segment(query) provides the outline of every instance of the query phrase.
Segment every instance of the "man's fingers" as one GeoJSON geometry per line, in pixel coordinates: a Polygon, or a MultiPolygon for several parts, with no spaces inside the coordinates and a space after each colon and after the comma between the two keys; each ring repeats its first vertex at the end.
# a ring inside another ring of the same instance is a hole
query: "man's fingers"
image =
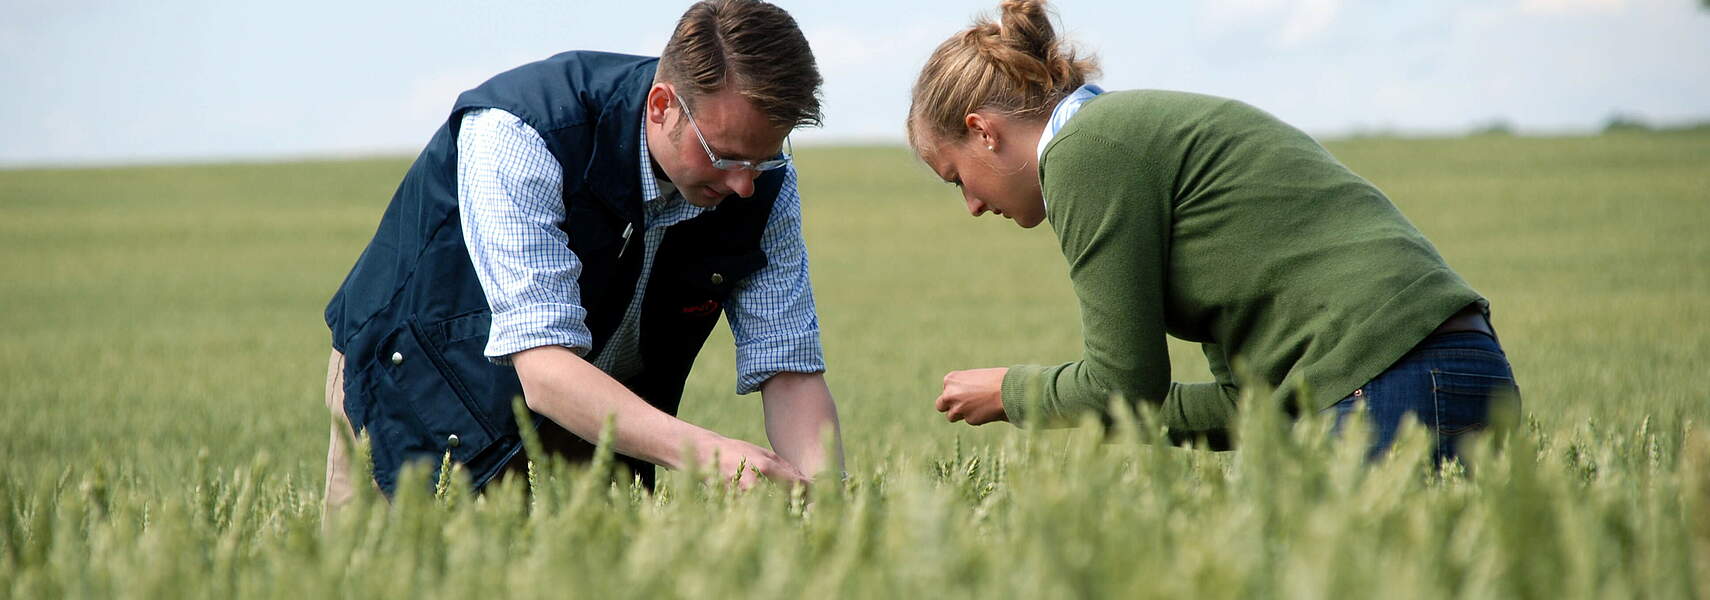
{"type": "Polygon", "coordinates": [[[765,457],[757,457],[747,461],[744,469],[731,478],[730,482],[745,491],[751,489],[763,477],[783,485],[805,484],[807,479],[797,468],[780,458],[769,456],[765,457]],[[746,472],[752,470],[752,475],[746,472]]]}
{"type": "Polygon", "coordinates": [[[746,457],[743,457],[738,464],[733,475],[730,478],[730,482],[737,485],[742,489],[746,489],[748,485],[752,484],[748,481],[746,486],[744,480],[745,473],[748,469],[748,461],[746,457]]]}
{"type": "Polygon", "coordinates": [[[760,479],[767,474],[760,467],[758,461],[745,461],[739,467],[736,473],[729,478],[729,483],[735,486],[738,490],[747,491],[757,484],[760,479]],[[748,471],[753,471],[752,475],[748,471]]]}
{"type": "Polygon", "coordinates": [[[935,409],[941,412],[945,412],[948,408],[951,394],[950,391],[951,380],[956,372],[950,372],[945,375],[942,380],[942,392],[935,402],[935,409]]]}

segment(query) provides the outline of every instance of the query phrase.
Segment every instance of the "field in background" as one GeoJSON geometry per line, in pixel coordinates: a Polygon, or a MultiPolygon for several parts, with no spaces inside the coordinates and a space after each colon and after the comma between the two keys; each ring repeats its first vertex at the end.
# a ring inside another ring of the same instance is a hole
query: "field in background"
{"type": "MultiPolygon", "coordinates": [[[[319,312],[369,237],[407,160],[0,172],[0,542],[0,595],[293,596],[335,590],[451,598],[500,590],[532,596],[791,594],[1061,596],[1099,594],[1214,597],[1681,596],[1710,592],[1710,195],[1710,133],[1624,133],[1586,138],[1362,139],[1330,144],[1333,153],[1384,189],[1468,281],[1488,297],[1523,391],[1529,426],[1511,450],[1475,457],[1476,478],[1436,478],[1410,450],[1391,463],[1363,470],[1346,447],[1325,445],[1313,422],[1279,433],[1262,412],[1248,419],[1245,451],[1217,455],[1135,444],[1132,431],[1113,443],[1088,430],[1027,434],[1001,424],[978,429],[946,424],[930,405],[947,370],[1077,358],[1080,320],[1050,228],[1022,231],[1001,218],[968,219],[956,194],[898,148],[800,148],[808,244],[832,388],[840,404],[852,480],[796,497],[776,489],[734,497],[675,473],[656,497],[544,469],[533,498],[510,486],[475,500],[456,494],[402,498],[391,512],[375,504],[322,532],[318,509],[328,420],[321,402],[328,339],[319,312]]],[[[726,433],[763,443],[758,396],[736,397],[728,331],[718,329],[688,384],[682,417],[726,433]]],[[[1177,380],[1204,380],[1206,370],[1195,346],[1172,344],[1177,380]]]]}

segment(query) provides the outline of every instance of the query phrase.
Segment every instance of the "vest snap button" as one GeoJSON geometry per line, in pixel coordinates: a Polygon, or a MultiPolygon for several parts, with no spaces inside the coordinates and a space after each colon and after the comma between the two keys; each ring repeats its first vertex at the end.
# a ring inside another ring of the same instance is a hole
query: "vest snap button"
{"type": "Polygon", "coordinates": [[[394,352],[391,356],[390,361],[395,365],[400,365],[404,360],[404,356],[399,352],[394,352]]]}
{"type": "Polygon", "coordinates": [[[724,283],[724,278],[722,274],[718,273],[712,273],[710,280],[713,285],[718,285],[724,283]]]}
{"type": "Polygon", "coordinates": [[[459,447],[461,442],[459,436],[455,434],[450,434],[447,439],[447,445],[452,448],[459,447]]]}

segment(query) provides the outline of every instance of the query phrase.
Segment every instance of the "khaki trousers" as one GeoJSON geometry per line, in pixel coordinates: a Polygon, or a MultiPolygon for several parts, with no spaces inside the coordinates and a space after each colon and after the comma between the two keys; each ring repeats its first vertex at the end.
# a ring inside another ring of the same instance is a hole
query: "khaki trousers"
{"type": "MultiPolygon", "coordinates": [[[[327,461],[323,522],[330,522],[336,512],[352,500],[355,493],[351,476],[350,447],[346,440],[354,440],[354,433],[344,410],[344,356],[338,350],[333,350],[329,359],[325,399],[327,408],[332,416],[330,424],[330,437],[327,461]]],[[[369,485],[376,485],[370,480],[369,485]]]]}
{"type": "MultiPolygon", "coordinates": [[[[354,499],[356,483],[352,481],[351,455],[352,450],[346,440],[354,440],[353,429],[344,410],[344,355],[333,349],[329,358],[325,398],[327,408],[331,415],[329,446],[327,458],[323,523],[329,522],[338,511],[354,499]]],[[[574,463],[591,460],[596,447],[548,420],[540,425],[538,435],[545,450],[574,463]]],[[[508,463],[499,477],[526,476],[528,457],[522,452],[508,463]]],[[[620,457],[620,463],[632,470],[646,470],[644,480],[652,484],[652,466],[636,460],[620,457]]],[[[376,494],[380,493],[378,485],[370,478],[366,484],[372,486],[376,494]]],[[[628,482],[627,476],[616,476],[615,481],[628,482]]]]}

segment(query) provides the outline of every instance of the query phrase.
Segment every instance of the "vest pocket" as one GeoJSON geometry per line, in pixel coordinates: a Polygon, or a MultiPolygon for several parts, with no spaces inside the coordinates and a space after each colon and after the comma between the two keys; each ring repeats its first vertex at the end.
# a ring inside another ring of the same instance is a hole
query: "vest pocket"
{"type": "MultiPolygon", "coordinates": [[[[466,464],[491,445],[496,436],[473,409],[472,398],[454,376],[439,348],[422,342],[427,338],[415,321],[411,320],[387,337],[377,348],[372,364],[373,400],[376,405],[375,417],[389,422],[367,424],[376,446],[386,445],[398,464],[385,466],[396,468],[409,461],[429,460],[435,468],[444,453],[450,451],[453,460],[466,464]]],[[[380,455],[376,452],[376,472],[382,471],[380,455]]]]}
{"type": "Polygon", "coordinates": [[[692,301],[712,300],[722,304],[740,282],[764,267],[768,262],[763,250],[738,255],[697,257],[686,261],[675,280],[677,290],[685,300],[692,301]]]}

